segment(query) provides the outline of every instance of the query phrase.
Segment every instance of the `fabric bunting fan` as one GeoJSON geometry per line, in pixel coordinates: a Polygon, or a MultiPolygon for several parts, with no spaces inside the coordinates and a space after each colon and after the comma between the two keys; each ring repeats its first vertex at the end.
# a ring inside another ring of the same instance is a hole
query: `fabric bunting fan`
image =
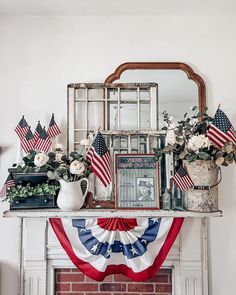
{"type": "Polygon", "coordinates": [[[135,281],[144,281],[153,277],[159,269],[164,261],[181,228],[183,222],[183,218],[169,218],[74,218],[50,218],[51,225],[59,241],[76,267],[85,274],[94,280],[101,281],[108,275],[117,273],[121,273],[135,281]]]}

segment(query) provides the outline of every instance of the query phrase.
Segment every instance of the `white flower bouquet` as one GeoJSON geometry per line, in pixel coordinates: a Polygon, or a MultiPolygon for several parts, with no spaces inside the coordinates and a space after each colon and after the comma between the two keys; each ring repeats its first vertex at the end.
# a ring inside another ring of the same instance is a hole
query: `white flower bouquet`
{"type": "Polygon", "coordinates": [[[185,113],[183,120],[179,121],[177,125],[173,123],[174,118],[165,112],[163,113],[164,117],[165,125],[164,129],[166,130],[166,144],[164,148],[155,148],[155,154],[159,160],[163,154],[173,152],[176,160],[186,160],[190,162],[198,160],[214,160],[219,167],[220,165],[227,166],[232,163],[236,161],[236,149],[235,145],[231,142],[227,142],[222,148],[215,146],[213,142],[208,139],[207,135],[210,125],[213,121],[213,118],[209,116],[206,112],[203,113],[199,111],[197,107],[192,107],[193,116],[189,117],[185,113]]]}
{"type": "Polygon", "coordinates": [[[32,172],[46,172],[49,179],[56,180],[62,179],[68,182],[76,181],[84,177],[88,177],[92,171],[90,168],[90,162],[81,154],[77,152],[71,152],[68,157],[63,153],[64,149],[62,145],[58,145],[54,148],[54,152],[50,152],[47,154],[40,152],[38,153],[32,150],[30,152],[27,156],[23,158],[24,162],[24,166],[19,165],[17,168],[17,172],[31,173],[32,172]]]}

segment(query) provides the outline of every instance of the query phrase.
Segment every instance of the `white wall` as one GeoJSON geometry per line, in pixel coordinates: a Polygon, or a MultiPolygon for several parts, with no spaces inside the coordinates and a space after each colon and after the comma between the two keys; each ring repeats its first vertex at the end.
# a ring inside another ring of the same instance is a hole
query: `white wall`
{"type": "MultiPolygon", "coordinates": [[[[7,169],[15,160],[15,154],[17,140],[13,130],[21,115],[25,114],[27,121],[34,126],[39,118],[45,123],[49,120],[51,112],[55,112],[57,122],[63,125],[65,135],[66,113],[66,85],[70,82],[101,82],[120,64],[126,61],[179,61],[188,63],[203,77],[207,85],[208,101],[211,113],[220,102],[224,111],[228,114],[232,121],[236,126],[236,109],[235,105],[236,91],[235,85],[236,69],[236,41],[235,37],[236,29],[236,19],[234,15],[220,16],[204,15],[206,16],[187,15],[171,16],[164,15],[160,16],[133,16],[39,17],[0,17],[0,146],[4,147],[3,152],[0,157],[1,183],[5,180],[7,169]]],[[[211,220],[211,235],[212,295],[235,294],[236,284],[234,267],[236,263],[235,247],[236,241],[236,232],[234,228],[236,221],[236,197],[235,166],[223,170],[224,178],[220,187],[220,204],[225,213],[223,218],[211,220]]],[[[10,219],[6,220],[0,219],[0,232],[1,236],[0,249],[1,284],[1,295],[17,295],[16,277],[17,261],[17,220],[10,219]]],[[[5,204],[0,204],[2,212],[9,207],[5,204]]]]}

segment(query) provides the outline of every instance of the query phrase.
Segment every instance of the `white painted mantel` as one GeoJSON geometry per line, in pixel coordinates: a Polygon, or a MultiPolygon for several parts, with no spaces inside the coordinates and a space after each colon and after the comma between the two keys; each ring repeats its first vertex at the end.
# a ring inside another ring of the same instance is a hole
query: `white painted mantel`
{"type": "Polygon", "coordinates": [[[74,266],[59,243],[47,219],[53,217],[131,217],[143,216],[146,217],[165,217],[169,216],[176,217],[186,217],[181,231],[163,265],[164,268],[172,268],[172,275],[173,295],[208,295],[208,235],[207,230],[209,217],[217,217],[222,216],[222,212],[208,213],[196,213],[185,211],[133,211],[95,210],[82,210],[75,212],[65,212],[55,209],[50,210],[37,210],[31,211],[27,210],[7,211],[4,213],[4,217],[16,217],[20,218],[19,239],[20,246],[19,257],[19,270],[20,288],[17,295],[54,295],[54,270],[57,268],[70,268],[74,266]]]}

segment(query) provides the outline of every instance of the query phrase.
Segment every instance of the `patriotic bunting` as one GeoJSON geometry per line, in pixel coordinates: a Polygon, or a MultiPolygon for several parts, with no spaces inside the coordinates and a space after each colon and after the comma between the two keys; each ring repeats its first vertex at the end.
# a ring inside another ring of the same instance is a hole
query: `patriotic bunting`
{"type": "Polygon", "coordinates": [[[98,132],[92,145],[89,150],[87,154],[87,158],[91,163],[91,168],[96,176],[100,179],[104,186],[106,187],[110,184],[112,180],[111,165],[111,157],[106,145],[105,141],[101,133],[99,132],[98,132]]]}
{"type": "Polygon", "coordinates": [[[107,275],[118,273],[122,273],[134,281],[144,281],[153,277],[159,269],[164,261],[181,228],[183,222],[183,218],[169,218],[74,218],[50,218],[51,225],[59,241],[71,260],[79,270],[91,278],[98,281],[102,281],[107,275]]]}
{"type": "Polygon", "coordinates": [[[53,138],[60,134],[61,132],[58,126],[55,121],[54,116],[54,115],[53,113],[50,121],[49,126],[49,127],[47,132],[49,137],[52,138],[53,138]]]}
{"type": "Polygon", "coordinates": [[[6,180],[3,186],[3,187],[0,192],[0,198],[2,198],[6,196],[7,192],[7,190],[11,187],[15,187],[15,182],[11,174],[10,173],[6,180]]]}
{"type": "Polygon", "coordinates": [[[24,136],[25,136],[29,128],[28,124],[25,119],[23,114],[22,118],[17,125],[15,129],[15,131],[21,140],[24,136]]]}
{"type": "Polygon", "coordinates": [[[183,191],[191,187],[193,187],[194,183],[193,182],[187,173],[185,169],[181,166],[177,169],[177,170],[173,178],[174,183],[175,181],[176,186],[180,188],[181,191],[183,191]]]}
{"type": "Polygon", "coordinates": [[[26,134],[21,140],[21,145],[25,153],[28,153],[29,151],[34,149],[35,143],[35,139],[33,134],[30,128],[30,126],[26,134]]]}
{"type": "Polygon", "coordinates": [[[40,134],[38,139],[34,147],[34,148],[43,152],[46,152],[47,153],[52,143],[52,142],[45,129],[45,126],[40,134]]]}
{"type": "Polygon", "coordinates": [[[218,147],[220,148],[224,146],[226,142],[231,142],[235,144],[236,144],[236,133],[233,127],[225,113],[219,109],[218,109],[214,117],[213,122],[210,126],[210,127],[207,134],[208,138],[218,147]]]}

